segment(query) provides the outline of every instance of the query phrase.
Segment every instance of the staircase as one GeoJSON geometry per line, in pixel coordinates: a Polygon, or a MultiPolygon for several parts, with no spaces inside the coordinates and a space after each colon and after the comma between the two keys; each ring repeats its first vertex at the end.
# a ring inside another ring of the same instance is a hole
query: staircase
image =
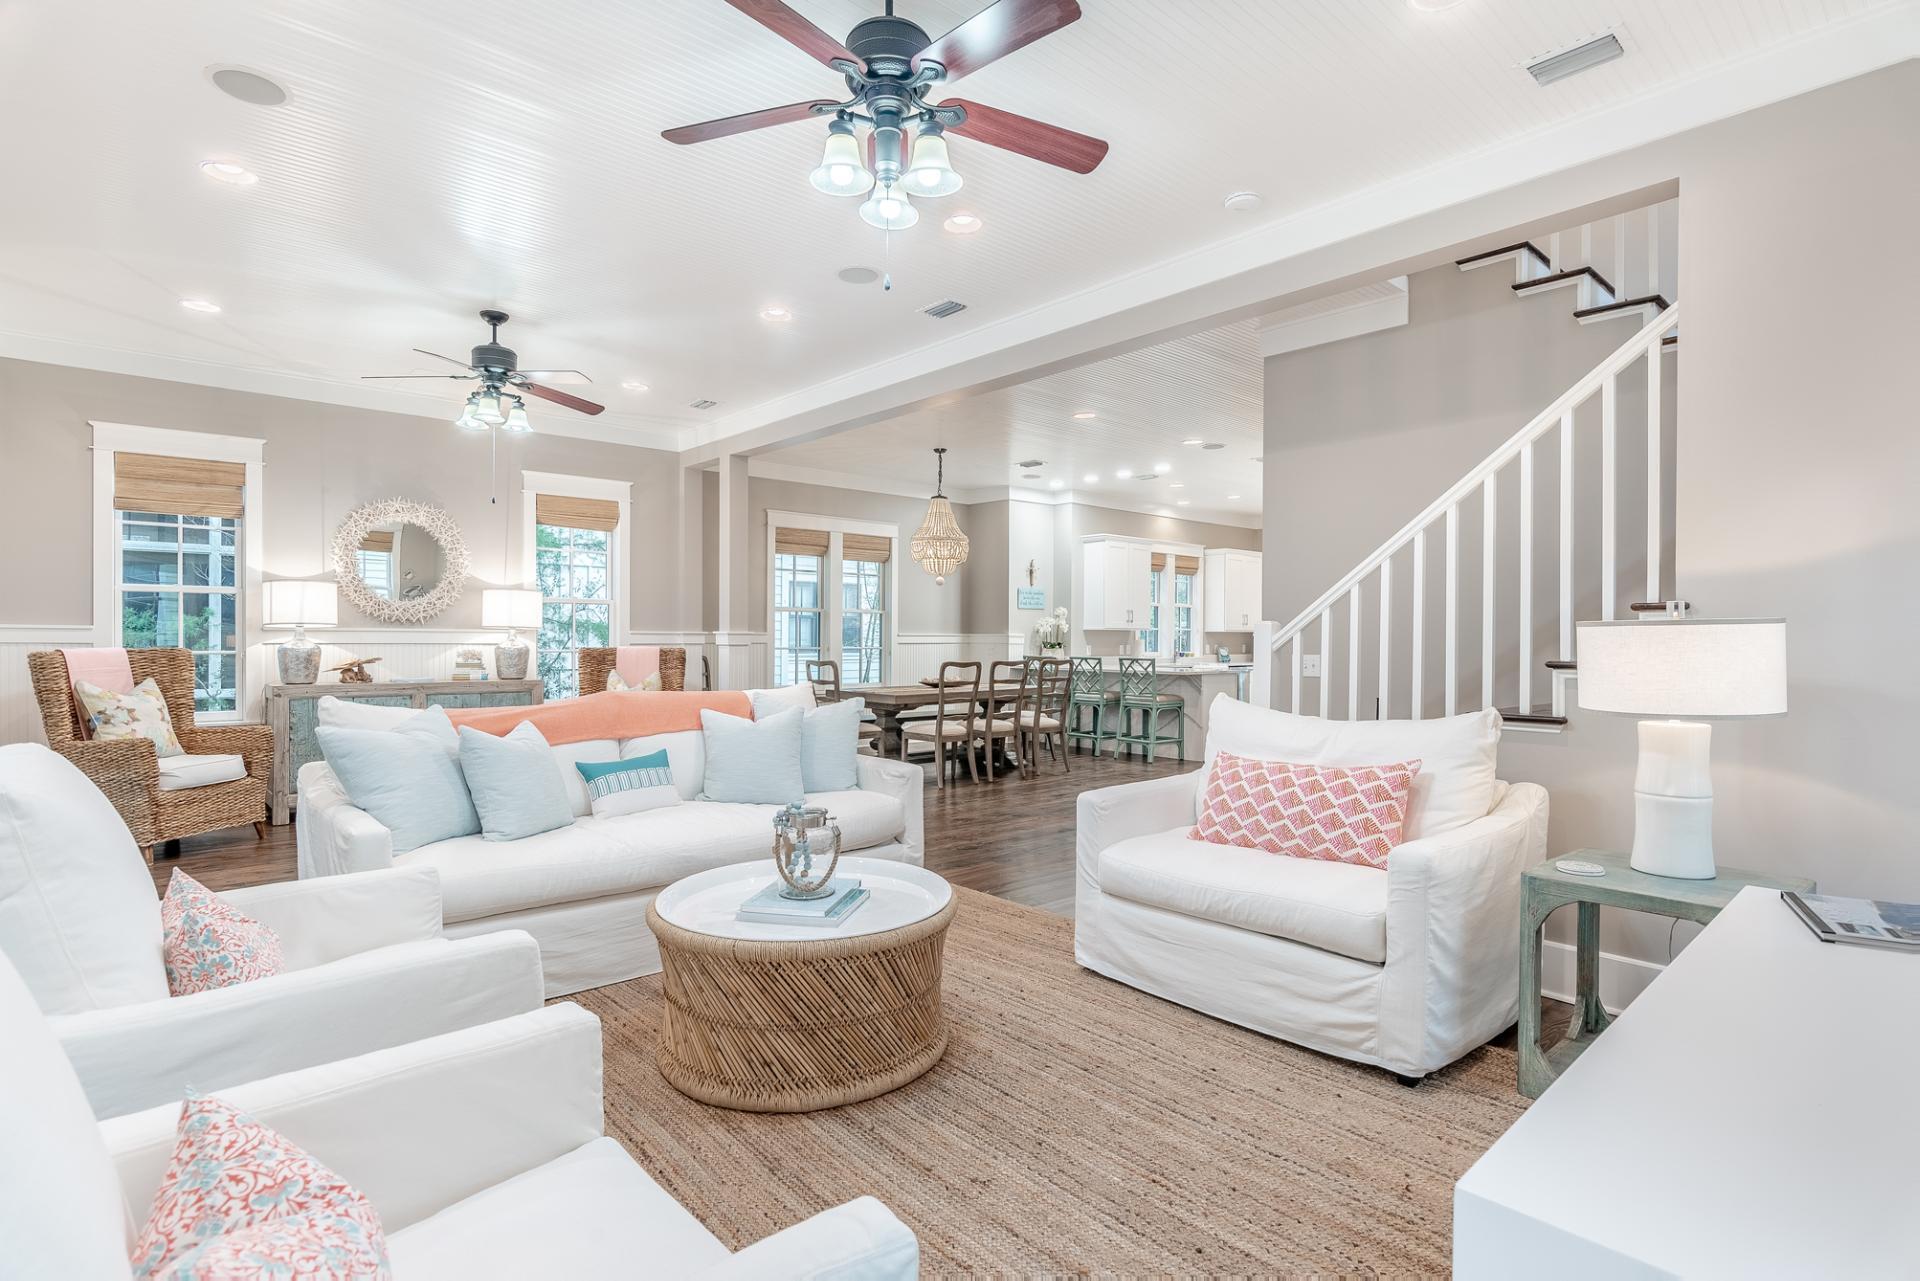
{"type": "MultiPolygon", "coordinates": [[[[1524,242],[1460,261],[1463,271],[1512,261],[1520,295],[1572,287],[1575,317],[1587,324],[1633,316],[1644,322],[1636,333],[1289,622],[1257,625],[1251,695],[1258,705],[1349,720],[1444,715],[1499,706],[1510,728],[1555,732],[1565,724],[1564,683],[1573,666],[1575,617],[1615,620],[1639,601],[1662,601],[1671,584],[1671,500],[1665,463],[1670,427],[1662,407],[1665,363],[1674,350],[1680,309],[1653,290],[1614,290],[1627,274],[1556,263],[1560,235],[1546,249],[1524,242]]],[[[1641,278],[1658,282],[1657,239],[1653,262],[1641,278]]]]}

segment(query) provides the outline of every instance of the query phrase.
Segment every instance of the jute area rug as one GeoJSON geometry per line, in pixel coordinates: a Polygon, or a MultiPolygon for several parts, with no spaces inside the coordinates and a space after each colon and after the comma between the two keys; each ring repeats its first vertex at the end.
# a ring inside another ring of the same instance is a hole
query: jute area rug
{"type": "Polygon", "coordinates": [[[957,887],[960,902],[944,956],[950,1044],[942,1062],[915,1083],[872,1101],[812,1114],[781,1116],[738,1113],[689,1101],[662,1080],[653,1061],[662,987],[657,974],[573,997],[604,1019],[606,1124],[659,1183],[734,1249],[861,1193],[879,1197],[919,1235],[924,1275],[1444,1275],[1449,1270],[1452,1184],[1522,1112],[1512,1048],[1486,1047],[1413,1089],[1385,1074],[1291,1046],[1181,1008],[1080,969],[1072,959],[1071,920],[957,887]]]}

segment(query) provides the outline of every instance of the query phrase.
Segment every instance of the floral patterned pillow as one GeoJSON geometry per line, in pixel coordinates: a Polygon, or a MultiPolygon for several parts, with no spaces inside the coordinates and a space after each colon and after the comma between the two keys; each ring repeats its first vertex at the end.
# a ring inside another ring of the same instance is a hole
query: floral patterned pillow
{"type": "Polygon", "coordinates": [[[138,683],[131,693],[117,693],[84,680],[75,681],[74,690],[89,723],[91,737],[99,742],[146,737],[155,743],[157,757],[182,755],[184,750],[172,726],[163,694],[154,679],[148,678],[138,683]]]}
{"type": "Polygon", "coordinates": [[[609,670],[606,687],[607,692],[619,692],[637,689],[645,691],[659,691],[662,687],[662,677],[657,671],[644,678],[639,686],[633,686],[616,670],[609,670]]]}
{"type": "Polygon", "coordinates": [[[161,905],[164,966],[170,994],[177,997],[280,974],[284,963],[280,939],[272,929],[241,914],[176,867],[161,905]]]}
{"type": "Polygon", "coordinates": [[[384,1281],[391,1276],[383,1227],[367,1199],[308,1153],[282,1135],[216,1097],[192,1097],[182,1105],[175,1146],[149,1214],[130,1254],[134,1278],[164,1281],[226,1281],[246,1277],[384,1281]]]}

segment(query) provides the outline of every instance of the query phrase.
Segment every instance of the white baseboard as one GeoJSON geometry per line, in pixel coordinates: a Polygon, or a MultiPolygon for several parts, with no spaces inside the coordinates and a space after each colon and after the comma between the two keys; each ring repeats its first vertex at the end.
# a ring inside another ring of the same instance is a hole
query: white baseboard
{"type": "MultiPolygon", "coordinates": [[[[1618,1014],[1663,971],[1665,965],[1602,951],[1600,958],[1600,990],[1602,1003],[1609,1013],[1618,1014]]],[[[1576,948],[1570,943],[1549,940],[1543,943],[1541,984],[1543,995],[1562,1001],[1572,1002],[1575,988],[1576,948]]]]}

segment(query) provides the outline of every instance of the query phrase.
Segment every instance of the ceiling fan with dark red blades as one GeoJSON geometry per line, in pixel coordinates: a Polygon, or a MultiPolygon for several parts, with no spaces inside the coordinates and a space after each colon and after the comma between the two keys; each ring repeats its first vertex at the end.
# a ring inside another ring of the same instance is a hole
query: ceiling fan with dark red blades
{"type": "Polygon", "coordinates": [[[949,132],[1082,174],[1090,173],[1108,153],[1106,141],[963,99],[929,102],[926,94],[1076,21],[1082,15],[1076,0],[999,0],[935,41],[917,24],[894,15],[892,0],[887,0],[885,14],[859,22],[842,44],[779,0],[724,0],[846,78],[848,99],[803,102],[667,130],[662,137],[679,144],[707,141],[764,127],[832,116],[823,160],[810,177],[815,188],[831,195],[872,195],[860,208],[865,220],[888,231],[912,226],[918,217],[909,197],[950,195],[963,184],[950,162],[945,134],[949,132]],[[856,123],[870,127],[870,148],[862,149],[855,136],[856,123]],[[910,160],[907,153],[907,130],[915,131],[910,160]]]}
{"type": "Polygon", "coordinates": [[[417,348],[415,352],[461,367],[462,373],[362,376],[368,380],[434,378],[480,381],[481,387],[470,394],[456,425],[480,431],[499,426],[506,431],[527,432],[533,430],[518,392],[523,392],[592,416],[604,411],[601,405],[532,381],[535,377],[583,384],[592,381],[580,371],[554,369],[525,371],[517,368],[517,352],[498,343],[498,328],[510,319],[507,313],[489,309],[478,314],[493,330],[490,340],[471,349],[469,362],[417,348]]]}

